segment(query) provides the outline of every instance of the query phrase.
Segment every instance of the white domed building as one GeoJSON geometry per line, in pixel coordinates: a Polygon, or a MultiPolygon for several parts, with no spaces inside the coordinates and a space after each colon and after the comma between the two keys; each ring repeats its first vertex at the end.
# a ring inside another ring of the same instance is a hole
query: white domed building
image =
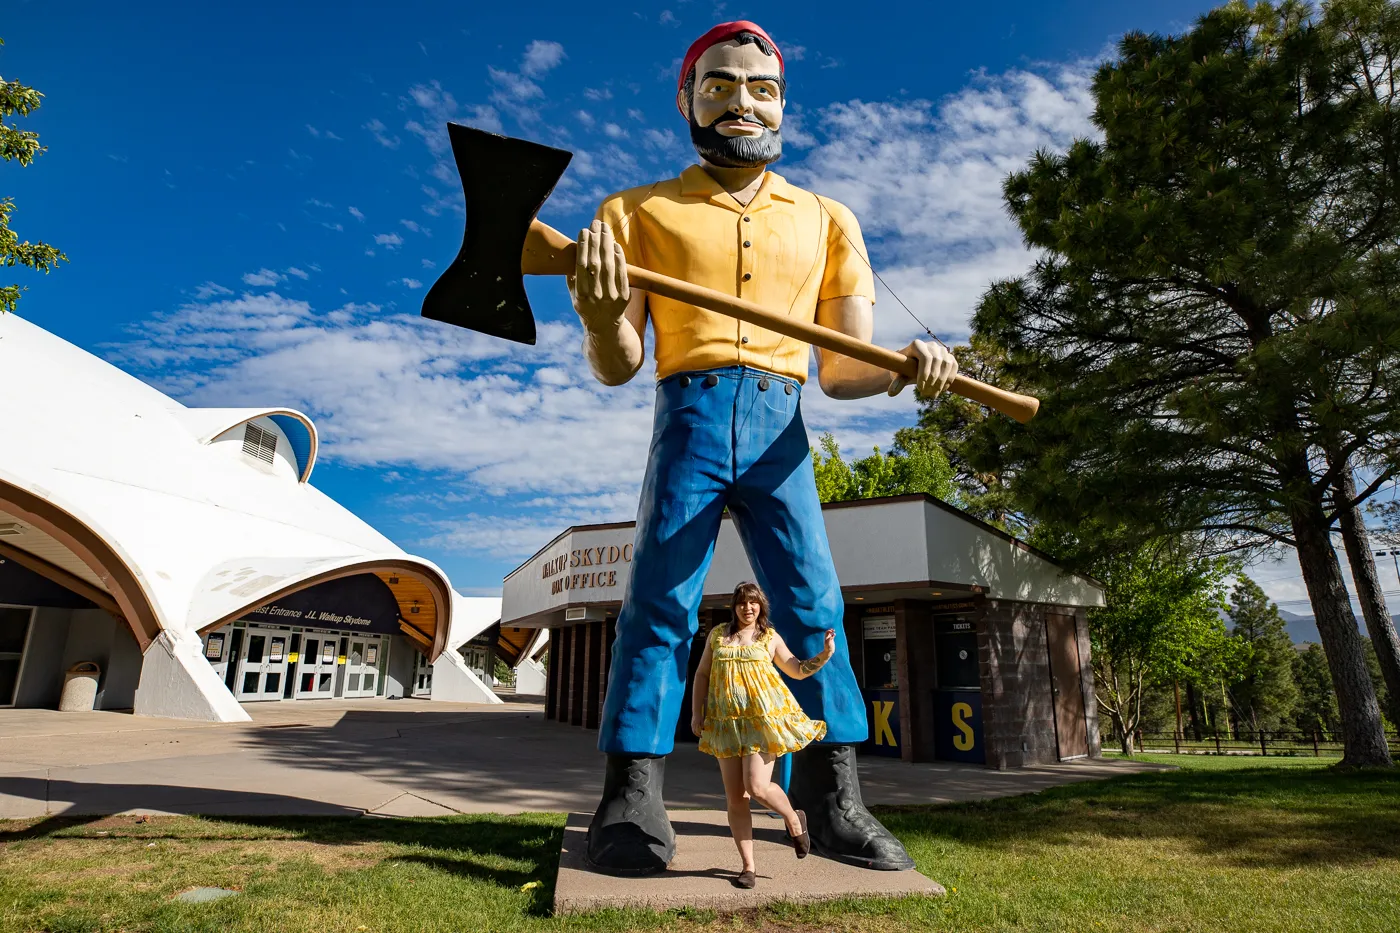
{"type": "Polygon", "coordinates": [[[11,313],[0,315],[0,366],[7,388],[0,409],[0,668],[0,706],[57,707],[68,669],[85,662],[99,667],[96,709],[131,709],[137,714],[221,721],[247,720],[244,702],[397,696],[499,703],[455,649],[499,620],[499,599],[470,599],[455,593],[440,567],[406,552],[310,484],[318,449],[317,429],[306,415],[290,409],[204,409],[187,407],[108,363],[11,313]]]}

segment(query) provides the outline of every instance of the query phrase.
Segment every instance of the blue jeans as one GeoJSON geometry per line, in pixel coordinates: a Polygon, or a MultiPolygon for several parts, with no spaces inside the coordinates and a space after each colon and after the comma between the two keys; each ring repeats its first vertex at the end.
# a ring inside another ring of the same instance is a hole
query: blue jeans
{"type": "Polygon", "coordinates": [[[789,685],[808,716],[827,722],[826,744],[855,744],[869,737],[864,702],[851,667],[842,619],[844,603],[830,552],[813,473],[808,439],[800,411],[800,385],[794,381],[743,366],[675,375],[658,382],[653,436],[639,505],[632,571],[618,621],[598,747],[607,754],[666,755],[672,750],[703,587],[726,506],[734,520],[757,580],[771,603],[771,623],[798,659],[820,654],[827,628],[836,629],[836,654],[816,675],[789,685]]]}

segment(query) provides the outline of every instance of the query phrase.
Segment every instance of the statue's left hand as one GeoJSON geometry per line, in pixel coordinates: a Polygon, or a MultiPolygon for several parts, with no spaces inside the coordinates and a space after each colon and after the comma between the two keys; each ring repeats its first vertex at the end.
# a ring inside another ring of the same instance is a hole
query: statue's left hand
{"type": "MultiPolygon", "coordinates": [[[[927,341],[915,340],[901,351],[905,356],[918,361],[919,369],[915,383],[917,392],[926,398],[931,398],[945,390],[957,374],[958,368],[957,360],[943,344],[927,341]]],[[[891,380],[887,394],[897,396],[912,380],[901,374],[895,374],[891,380]]]]}

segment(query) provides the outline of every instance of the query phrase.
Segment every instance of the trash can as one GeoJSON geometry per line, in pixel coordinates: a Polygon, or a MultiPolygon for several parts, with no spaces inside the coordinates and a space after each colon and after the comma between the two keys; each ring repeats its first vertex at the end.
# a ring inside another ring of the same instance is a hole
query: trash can
{"type": "Polygon", "coordinates": [[[72,667],[66,672],[59,707],[59,711],[93,711],[100,675],[100,666],[94,662],[80,662],[72,667]]]}

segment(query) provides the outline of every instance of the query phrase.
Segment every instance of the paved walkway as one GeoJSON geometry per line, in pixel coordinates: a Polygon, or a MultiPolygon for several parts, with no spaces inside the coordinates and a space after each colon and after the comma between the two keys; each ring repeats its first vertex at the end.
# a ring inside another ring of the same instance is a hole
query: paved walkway
{"type": "MultiPolygon", "coordinates": [[[[408,700],[357,700],[248,704],[253,722],[238,724],[193,723],[105,712],[63,713],[47,710],[0,710],[0,818],[131,813],[441,815],[457,812],[592,811],[601,790],[602,758],[595,748],[596,733],[544,720],[541,705],[519,701],[493,706],[408,700]]],[[[866,757],[859,764],[865,799],[869,804],[904,804],[986,799],[1151,768],[1137,763],[1085,761],[998,772],[981,767],[946,763],[916,764],[866,757]]],[[[681,745],[668,762],[666,796],[670,808],[722,809],[723,796],[716,764],[691,745],[681,745]]]]}

